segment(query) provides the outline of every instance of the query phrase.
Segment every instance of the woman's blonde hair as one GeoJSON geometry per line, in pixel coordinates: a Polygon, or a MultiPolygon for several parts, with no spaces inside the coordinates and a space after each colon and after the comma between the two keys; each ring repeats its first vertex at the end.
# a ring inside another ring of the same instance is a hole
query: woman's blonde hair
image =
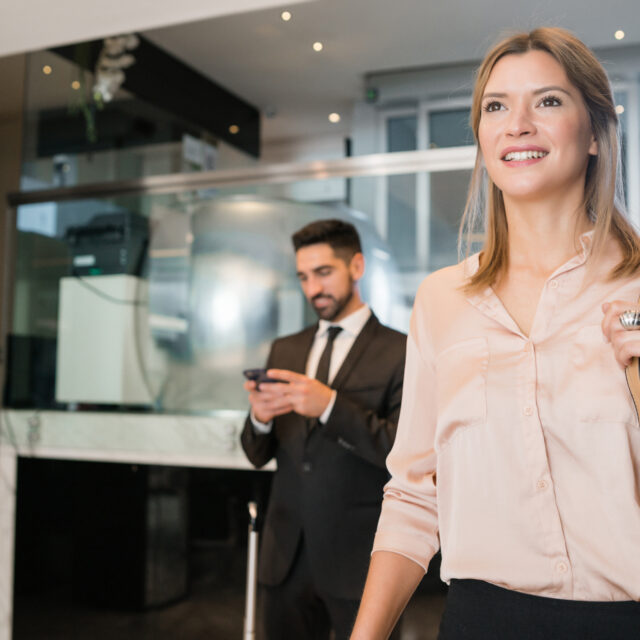
{"type": "MultiPolygon", "coordinates": [[[[589,260],[598,261],[610,233],[619,241],[623,257],[610,274],[613,279],[633,274],[640,266],[640,239],[625,215],[624,196],[622,184],[618,122],[611,88],[605,71],[592,52],[574,35],[561,28],[548,27],[535,29],[529,33],[519,33],[503,39],[490,50],[477,71],[471,113],[471,126],[477,143],[479,126],[482,110],[482,97],[490,75],[496,63],[504,56],[536,50],[547,52],[562,66],[571,84],[580,91],[589,115],[593,134],[597,143],[597,156],[590,156],[587,170],[583,205],[595,227],[589,260]]],[[[508,267],[508,236],[507,221],[502,193],[487,174],[479,145],[460,231],[460,249],[466,240],[468,254],[474,234],[484,230],[483,258],[478,270],[470,279],[465,288],[469,293],[479,291],[495,283],[508,267]]]]}

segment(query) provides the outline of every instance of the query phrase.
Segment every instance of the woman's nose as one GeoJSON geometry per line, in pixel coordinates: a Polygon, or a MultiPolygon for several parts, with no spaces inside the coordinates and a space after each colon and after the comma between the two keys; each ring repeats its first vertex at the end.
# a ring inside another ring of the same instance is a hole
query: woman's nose
{"type": "Polygon", "coordinates": [[[511,109],[507,124],[507,135],[518,136],[529,134],[535,132],[535,126],[529,110],[525,107],[518,106],[511,109]]]}

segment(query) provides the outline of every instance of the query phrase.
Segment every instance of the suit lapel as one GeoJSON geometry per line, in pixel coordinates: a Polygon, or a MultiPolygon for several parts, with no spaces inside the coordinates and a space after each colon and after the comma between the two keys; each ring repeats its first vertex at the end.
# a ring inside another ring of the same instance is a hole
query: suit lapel
{"type": "Polygon", "coordinates": [[[372,313],[370,317],[360,332],[335,377],[331,385],[332,388],[337,389],[344,384],[345,381],[374,336],[379,323],[378,318],[372,313]]]}

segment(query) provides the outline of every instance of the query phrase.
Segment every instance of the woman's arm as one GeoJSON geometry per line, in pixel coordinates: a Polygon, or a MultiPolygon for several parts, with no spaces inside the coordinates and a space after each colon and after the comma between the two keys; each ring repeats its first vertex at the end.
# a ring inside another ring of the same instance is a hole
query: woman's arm
{"type": "Polygon", "coordinates": [[[351,640],[386,640],[393,630],[397,621],[424,574],[424,570],[420,565],[404,556],[390,551],[378,551],[373,553],[361,603],[351,640]]]}
{"type": "Polygon", "coordinates": [[[437,297],[428,295],[424,282],[418,292],[412,315],[410,332],[408,337],[401,411],[394,446],[386,461],[391,477],[386,487],[365,589],[351,640],[384,640],[388,638],[411,596],[422,578],[433,555],[439,547],[436,485],[435,476],[437,462],[434,445],[437,420],[436,375],[430,344],[429,323],[426,315],[437,297]]]}

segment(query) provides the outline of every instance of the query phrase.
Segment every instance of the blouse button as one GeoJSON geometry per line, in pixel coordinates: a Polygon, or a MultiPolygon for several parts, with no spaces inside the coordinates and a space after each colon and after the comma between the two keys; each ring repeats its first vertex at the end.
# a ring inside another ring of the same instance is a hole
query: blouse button
{"type": "Polygon", "coordinates": [[[557,572],[560,573],[566,573],[568,569],[568,567],[566,563],[561,561],[562,562],[557,563],[556,568],[557,572]]]}
{"type": "Polygon", "coordinates": [[[552,280],[549,285],[551,289],[557,289],[558,285],[558,284],[557,280],[552,280]]]}
{"type": "Polygon", "coordinates": [[[538,480],[538,481],[536,485],[538,490],[543,490],[547,488],[547,482],[543,479],[538,480]]]}
{"type": "Polygon", "coordinates": [[[528,416],[532,416],[533,414],[533,408],[530,406],[525,406],[523,410],[524,415],[528,416]]]}

